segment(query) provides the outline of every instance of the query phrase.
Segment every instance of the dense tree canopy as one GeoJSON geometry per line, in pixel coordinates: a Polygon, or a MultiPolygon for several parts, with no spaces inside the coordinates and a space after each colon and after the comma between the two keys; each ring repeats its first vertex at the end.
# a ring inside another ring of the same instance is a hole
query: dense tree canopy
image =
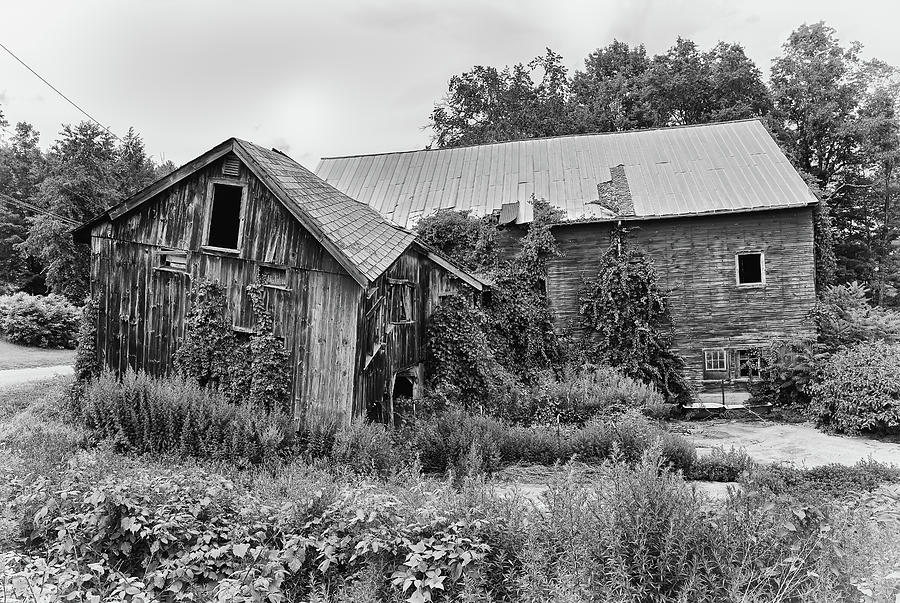
{"type": "Polygon", "coordinates": [[[70,233],[73,224],[82,222],[141,189],[158,177],[174,168],[170,163],[158,167],[146,154],[141,137],[132,129],[119,141],[106,129],[92,122],[63,126],[58,138],[46,153],[41,150],[39,133],[27,122],[18,122],[11,138],[0,144],[0,193],[21,203],[6,201],[0,203],[0,288],[41,292],[46,289],[65,295],[74,301],[81,301],[87,293],[88,253],[86,246],[74,243],[70,233]]]}
{"type": "Polygon", "coordinates": [[[760,72],[738,44],[720,43],[708,52],[701,52],[692,41],[678,37],[674,46],[663,54],[649,58],[643,45],[632,47],[618,40],[589,54],[585,61],[585,68],[569,77],[561,56],[551,50],[527,63],[503,68],[476,66],[470,71],[451,77],[447,96],[435,107],[431,117],[435,145],[445,147],[586,132],[618,131],[636,128],[701,123],[718,120],[762,116],[770,112],[771,100],[760,72]]]}

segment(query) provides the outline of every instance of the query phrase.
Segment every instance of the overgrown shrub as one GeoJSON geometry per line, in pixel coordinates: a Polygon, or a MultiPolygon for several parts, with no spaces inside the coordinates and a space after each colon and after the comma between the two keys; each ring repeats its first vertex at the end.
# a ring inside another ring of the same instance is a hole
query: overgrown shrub
{"type": "Polygon", "coordinates": [[[756,469],[757,465],[745,450],[732,447],[727,452],[722,448],[714,448],[710,454],[705,456],[699,456],[693,463],[686,475],[688,479],[719,482],[736,482],[747,476],[756,469]]]}
{"type": "Polygon", "coordinates": [[[489,300],[486,304],[488,335],[497,360],[524,384],[533,385],[539,376],[549,371],[559,374],[563,360],[563,351],[554,328],[554,317],[546,294],[547,266],[549,259],[560,255],[551,228],[564,217],[564,212],[553,207],[547,201],[531,196],[533,218],[520,242],[519,249],[510,262],[502,262],[494,272],[489,300]]]}
{"type": "Polygon", "coordinates": [[[82,466],[76,466],[62,484],[32,483],[30,492],[20,483],[12,494],[14,511],[28,513],[30,549],[44,556],[45,575],[35,572],[35,557],[19,553],[4,559],[6,569],[0,580],[12,575],[11,591],[17,593],[23,578],[33,579],[23,596],[44,588],[49,600],[122,600],[131,601],[188,600],[227,602],[325,600],[359,580],[365,580],[370,600],[431,600],[442,595],[459,597],[463,575],[484,558],[489,547],[478,537],[484,521],[448,508],[410,511],[398,497],[368,488],[342,489],[327,500],[291,498],[289,504],[278,507],[269,506],[222,476],[200,470],[123,469],[104,477],[82,475],[82,466]],[[36,501],[44,504],[31,513],[36,501]]]}
{"type": "Polygon", "coordinates": [[[440,473],[449,469],[466,474],[495,470],[517,463],[550,465],[575,458],[586,463],[596,464],[614,456],[634,463],[645,450],[655,445],[660,447],[667,462],[677,469],[688,470],[695,459],[694,447],[682,437],[667,431],[634,410],[618,415],[593,419],[580,428],[526,427],[510,425],[487,416],[478,416],[457,410],[442,414],[429,421],[421,421],[413,425],[401,436],[419,455],[423,470],[440,473]]]}
{"type": "Polygon", "coordinates": [[[416,224],[417,235],[427,244],[436,248],[467,269],[476,272],[490,272],[496,268],[498,257],[496,245],[497,233],[496,220],[490,217],[478,218],[468,212],[443,209],[422,218],[416,224]]]}
{"type": "Polygon", "coordinates": [[[626,376],[619,371],[607,366],[586,365],[576,368],[566,367],[560,380],[547,374],[536,386],[532,394],[535,399],[535,423],[555,423],[558,417],[560,422],[581,424],[596,414],[615,414],[630,408],[635,409],[666,406],[663,396],[652,386],[626,376]]]}
{"type": "Polygon", "coordinates": [[[659,286],[652,260],[644,253],[629,246],[624,232],[618,228],[613,230],[610,246],[599,258],[599,268],[596,276],[585,281],[579,293],[581,339],[577,353],[584,361],[616,367],[629,376],[647,383],[652,383],[670,400],[688,395],[688,386],[682,374],[684,360],[672,350],[674,333],[672,327],[667,298],[659,286]]]}
{"type": "Polygon", "coordinates": [[[760,352],[761,368],[760,379],[749,384],[751,399],[750,404],[768,404],[786,406],[806,406],[810,399],[810,388],[816,377],[818,371],[829,355],[824,346],[814,341],[789,342],[783,341],[774,341],[760,352]]]}
{"type": "Polygon", "coordinates": [[[358,473],[369,473],[386,475],[399,470],[404,460],[392,440],[391,434],[385,426],[381,424],[369,423],[362,420],[356,420],[349,425],[337,431],[330,456],[333,461],[349,468],[358,473]]]}
{"type": "Polygon", "coordinates": [[[292,444],[293,425],[287,416],[276,412],[267,413],[258,408],[232,404],[216,391],[204,388],[185,378],[153,378],[145,374],[129,371],[120,381],[109,373],[103,373],[86,388],[82,412],[85,423],[98,437],[111,439],[119,449],[134,453],[173,454],[248,463],[258,463],[277,458],[280,453],[292,444]]]}
{"type": "Polygon", "coordinates": [[[895,342],[900,341],[900,312],[872,305],[868,298],[868,289],[855,281],[849,284],[829,286],[823,293],[813,312],[813,318],[818,328],[820,341],[829,351],[866,341],[880,341],[895,342]]]}
{"type": "Polygon", "coordinates": [[[468,407],[482,406],[494,414],[502,414],[508,407],[506,398],[509,392],[518,388],[515,378],[500,365],[496,358],[485,333],[486,317],[480,309],[471,305],[464,297],[454,295],[445,297],[434,310],[427,325],[426,368],[432,388],[441,388],[455,399],[455,403],[468,407]]]}
{"type": "Polygon", "coordinates": [[[100,366],[96,343],[98,311],[98,306],[95,299],[89,297],[82,308],[78,330],[76,354],[74,364],[74,375],[76,381],[87,381],[100,373],[100,366]]]}
{"type": "Polygon", "coordinates": [[[810,413],[820,424],[842,433],[876,432],[885,433],[900,433],[900,344],[876,341],[859,343],[849,348],[836,352],[823,366],[819,378],[810,388],[812,400],[809,409],[810,413]]]}
{"type": "Polygon", "coordinates": [[[0,296],[0,331],[11,343],[46,348],[75,348],[78,328],[79,309],[67,301],[65,297],[53,294],[45,296],[17,293],[12,295],[0,296]]]}
{"type": "Polygon", "coordinates": [[[801,468],[785,463],[757,467],[752,476],[752,483],[755,487],[767,489],[776,494],[786,494],[810,501],[820,501],[824,499],[843,499],[849,497],[857,497],[862,493],[871,492],[885,484],[900,484],[900,468],[882,464],[872,460],[860,460],[853,467],[834,463],[810,468],[801,468]]]}
{"type": "Polygon", "coordinates": [[[282,341],[275,336],[272,314],[265,304],[263,288],[258,285],[246,286],[246,293],[250,299],[256,323],[256,332],[243,342],[237,338],[226,315],[226,302],[223,288],[219,283],[202,282],[193,289],[193,303],[186,322],[184,339],[174,356],[175,369],[182,375],[196,381],[199,385],[218,389],[232,402],[253,406],[268,412],[292,413],[290,397],[291,375],[288,353],[282,341]]]}
{"type": "Polygon", "coordinates": [[[185,322],[185,335],[173,358],[175,367],[180,374],[193,379],[201,386],[225,387],[228,383],[229,368],[236,342],[230,321],[226,319],[226,303],[224,288],[217,283],[201,282],[192,289],[192,304],[185,322]]]}

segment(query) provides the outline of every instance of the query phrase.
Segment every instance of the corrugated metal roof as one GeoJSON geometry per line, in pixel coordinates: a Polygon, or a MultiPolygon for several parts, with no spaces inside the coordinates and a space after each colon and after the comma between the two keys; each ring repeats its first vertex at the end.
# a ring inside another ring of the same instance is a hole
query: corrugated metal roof
{"type": "Polygon", "coordinates": [[[277,196],[293,210],[308,218],[321,233],[355,268],[370,281],[375,280],[408,248],[415,238],[414,234],[391,223],[370,207],[351,198],[285,155],[236,138],[236,143],[247,153],[285,194],[277,196]]]}
{"type": "Polygon", "coordinates": [[[615,219],[613,212],[599,205],[598,183],[611,181],[610,168],[623,164],[634,207],[634,217],[664,217],[809,205],[817,200],[758,119],[693,126],[547,138],[456,148],[321,159],[316,175],[351,197],[365,203],[396,224],[411,228],[419,218],[440,209],[470,210],[477,216],[500,211],[504,204],[519,204],[517,224],[532,221],[530,200],[532,194],[564,210],[570,220],[615,219]]]}

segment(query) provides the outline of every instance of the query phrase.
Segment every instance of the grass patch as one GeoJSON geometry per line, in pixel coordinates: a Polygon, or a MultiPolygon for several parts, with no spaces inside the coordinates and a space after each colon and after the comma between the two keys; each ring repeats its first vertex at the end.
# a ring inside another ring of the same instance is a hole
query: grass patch
{"type": "Polygon", "coordinates": [[[72,365],[76,351],[64,349],[50,349],[26,346],[11,343],[0,337],[0,370],[16,369],[63,365],[72,365]]]}

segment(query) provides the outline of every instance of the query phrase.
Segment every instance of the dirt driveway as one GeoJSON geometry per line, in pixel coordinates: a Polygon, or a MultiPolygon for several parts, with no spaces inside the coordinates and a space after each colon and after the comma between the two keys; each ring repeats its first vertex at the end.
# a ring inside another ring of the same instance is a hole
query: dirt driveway
{"type": "Polygon", "coordinates": [[[744,448],[753,459],[761,463],[792,462],[799,466],[812,467],[832,463],[852,465],[861,460],[869,458],[882,463],[900,466],[900,443],[875,440],[866,438],[834,435],[823,433],[810,424],[783,424],[767,422],[721,421],[682,423],[675,426],[676,430],[683,430],[686,436],[694,442],[700,455],[707,454],[715,447],[732,448],[744,448]]]}

